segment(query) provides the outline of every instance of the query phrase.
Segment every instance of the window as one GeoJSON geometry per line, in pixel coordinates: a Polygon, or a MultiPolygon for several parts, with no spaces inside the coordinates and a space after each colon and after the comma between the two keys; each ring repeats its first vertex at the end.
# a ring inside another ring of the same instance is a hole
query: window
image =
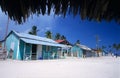
{"type": "Polygon", "coordinates": [[[12,42],[10,47],[13,51],[14,49],[14,42],[12,42]]]}

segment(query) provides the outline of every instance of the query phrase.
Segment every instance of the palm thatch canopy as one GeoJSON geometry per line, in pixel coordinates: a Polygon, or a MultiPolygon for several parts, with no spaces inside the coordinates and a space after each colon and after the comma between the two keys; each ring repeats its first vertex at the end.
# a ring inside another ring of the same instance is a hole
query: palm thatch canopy
{"type": "Polygon", "coordinates": [[[6,15],[7,13],[10,18],[11,19],[18,22],[20,24],[24,22],[25,22],[26,19],[32,14],[43,14],[41,15],[47,14],[49,15],[51,11],[52,8],[53,10],[55,15],[59,15],[60,14],[64,16],[66,16],[66,13],[73,14],[75,17],[78,13],[79,14],[81,19],[84,20],[84,19],[100,21],[102,20],[111,21],[113,19],[115,19],[116,22],[120,23],[120,12],[119,7],[120,9],[120,4],[119,0],[0,0],[0,6],[3,12],[5,12],[6,15]]]}

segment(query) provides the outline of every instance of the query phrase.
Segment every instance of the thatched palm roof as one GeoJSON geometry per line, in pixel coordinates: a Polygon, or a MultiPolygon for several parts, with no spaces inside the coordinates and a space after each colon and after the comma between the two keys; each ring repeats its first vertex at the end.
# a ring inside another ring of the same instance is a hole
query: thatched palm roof
{"type": "Polygon", "coordinates": [[[2,11],[4,11],[10,18],[11,19],[16,21],[20,24],[24,22],[25,22],[25,21],[30,15],[35,13],[37,14],[41,14],[43,15],[47,13],[49,15],[52,8],[53,8],[55,15],[59,15],[60,14],[65,16],[67,12],[73,14],[75,17],[78,13],[79,14],[81,19],[84,20],[84,19],[100,21],[103,20],[111,21],[113,19],[117,20],[115,21],[119,23],[120,23],[120,12],[119,7],[120,9],[120,4],[119,0],[0,0],[0,4],[2,11]]]}

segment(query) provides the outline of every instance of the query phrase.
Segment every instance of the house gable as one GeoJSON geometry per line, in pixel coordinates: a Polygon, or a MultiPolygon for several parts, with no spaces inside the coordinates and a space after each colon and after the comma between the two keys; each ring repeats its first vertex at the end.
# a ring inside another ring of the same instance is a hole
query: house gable
{"type": "Polygon", "coordinates": [[[17,35],[12,31],[11,31],[5,39],[6,41],[6,49],[9,54],[10,49],[14,50],[13,51],[13,59],[17,59],[17,52],[18,48],[19,44],[18,46],[19,40],[19,39],[17,35]]]}

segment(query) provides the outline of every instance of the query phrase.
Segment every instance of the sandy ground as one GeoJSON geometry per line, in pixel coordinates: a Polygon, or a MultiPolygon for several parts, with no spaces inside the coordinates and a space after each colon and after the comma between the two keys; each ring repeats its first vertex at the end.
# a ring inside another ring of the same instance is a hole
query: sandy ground
{"type": "Polygon", "coordinates": [[[79,58],[81,59],[74,58],[54,60],[46,60],[28,61],[24,61],[12,60],[0,61],[0,78],[120,78],[120,56],[119,58],[111,57],[100,57],[98,58],[85,58],[87,59],[79,58]]]}

